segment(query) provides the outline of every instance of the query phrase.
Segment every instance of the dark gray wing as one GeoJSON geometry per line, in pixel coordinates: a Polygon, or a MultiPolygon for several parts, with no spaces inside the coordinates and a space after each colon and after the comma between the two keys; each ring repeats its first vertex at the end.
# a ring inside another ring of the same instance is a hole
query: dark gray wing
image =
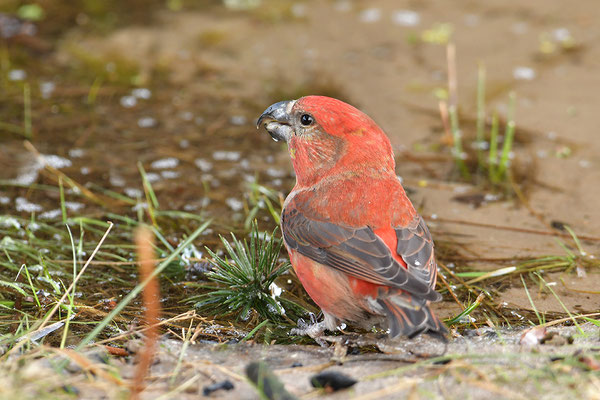
{"type": "MultiPolygon", "coordinates": [[[[288,247],[315,261],[360,279],[376,284],[394,287],[401,289],[423,299],[434,301],[440,300],[442,296],[429,286],[429,281],[421,278],[420,268],[414,267],[415,275],[411,272],[411,266],[407,269],[394,259],[389,248],[373,231],[370,227],[353,228],[326,222],[309,219],[296,208],[287,206],[282,213],[282,230],[284,239],[288,247]]],[[[408,238],[409,245],[414,243],[408,238]]]]}

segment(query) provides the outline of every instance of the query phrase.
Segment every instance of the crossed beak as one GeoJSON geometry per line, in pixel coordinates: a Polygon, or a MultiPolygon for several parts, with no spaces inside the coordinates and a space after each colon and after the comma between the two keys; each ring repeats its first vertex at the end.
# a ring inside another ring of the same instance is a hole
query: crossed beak
{"type": "Polygon", "coordinates": [[[291,110],[296,101],[294,100],[287,101],[281,101],[271,105],[260,116],[257,121],[257,129],[260,129],[261,124],[264,125],[266,130],[275,141],[285,141],[287,142],[294,133],[291,123],[291,110]]]}

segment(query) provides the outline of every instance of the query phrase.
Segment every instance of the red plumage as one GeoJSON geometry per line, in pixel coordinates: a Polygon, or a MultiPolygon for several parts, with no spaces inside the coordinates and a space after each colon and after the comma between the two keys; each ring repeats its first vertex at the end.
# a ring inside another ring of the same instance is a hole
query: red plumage
{"type": "Polygon", "coordinates": [[[412,336],[424,331],[445,332],[445,327],[430,311],[430,302],[440,300],[441,296],[435,290],[437,270],[431,236],[424,222],[412,205],[395,173],[395,163],[390,142],[384,132],[364,113],[339,100],[320,96],[308,96],[295,101],[278,103],[268,108],[260,119],[274,138],[287,140],[297,179],[297,183],[285,201],[282,217],[282,232],[292,265],[307,292],[323,311],[327,329],[334,329],[340,321],[353,322],[368,328],[374,323],[383,322],[389,329],[391,336],[412,336]]]}

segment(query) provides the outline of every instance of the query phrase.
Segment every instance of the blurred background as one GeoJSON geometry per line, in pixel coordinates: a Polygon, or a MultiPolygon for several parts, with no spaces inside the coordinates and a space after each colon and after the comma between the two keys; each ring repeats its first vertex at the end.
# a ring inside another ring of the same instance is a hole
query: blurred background
{"type": "MultiPolygon", "coordinates": [[[[476,137],[478,69],[485,69],[485,119],[488,129],[494,113],[506,121],[512,91],[516,94],[515,113],[517,132],[511,155],[522,168],[516,173],[535,208],[576,222],[585,233],[596,228],[586,221],[598,219],[597,196],[599,149],[595,117],[598,101],[600,50],[596,42],[600,32],[594,25],[598,11],[594,1],[579,1],[567,8],[562,1],[491,1],[483,3],[468,1],[280,1],[268,0],[44,1],[32,2],[4,0],[0,3],[1,68],[0,117],[0,178],[25,185],[45,180],[39,177],[40,164],[22,142],[26,138],[52,165],[83,186],[95,185],[135,199],[143,194],[137,161],[145,166],[156,193],[168,208],[232,217],[242,211],[245,184],[256,181],[285,192],[294,181],[286,152],[253,126],[257,115],[272,102],[316,93],[338,97],[360,108],[378,122],[390,136],[399,158],[398,174],[410,182],[428,179],[479,184],[456,172],[452,149],[438,104],[446,99],[457,109],[465,142],[476,137]],[[448,94],[447,43],[455,44],[454,79],[457,90],[448,94]],[[573,208],[588,211],[572,215],[573,208]]],[[[56,209],[57,203],[48,193],[10,191],[1,197],[0,207],[9,212],[35,212],[40,215],[56,209]]],[[[441,213],[448,207],[429,198],[431,212],[441,213]]],[[[90,205],[73,201],[71,207],[84,209],[90,205]]],[[[478,145],[465,143],[465,153],[478,145]]]]}

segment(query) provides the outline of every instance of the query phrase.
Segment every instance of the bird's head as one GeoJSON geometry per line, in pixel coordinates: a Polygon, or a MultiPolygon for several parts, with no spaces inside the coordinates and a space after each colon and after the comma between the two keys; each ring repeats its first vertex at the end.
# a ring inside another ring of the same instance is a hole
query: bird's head
{"type": "Polygon", "coordinates": [[[299,185],[312,185],[326,176],[331,176],[338,173],[351,174],[361,174],[366,173],[385,174],[394,173],[395,165],[391,145],[388,138],[372,119],[356,108],[339,100],[322,96],[306,96],[297,100],[283,101],[274,104],[267,108],[257,121],[257,128],[263,125],[274,140],[287,142],[299,185]]]}

